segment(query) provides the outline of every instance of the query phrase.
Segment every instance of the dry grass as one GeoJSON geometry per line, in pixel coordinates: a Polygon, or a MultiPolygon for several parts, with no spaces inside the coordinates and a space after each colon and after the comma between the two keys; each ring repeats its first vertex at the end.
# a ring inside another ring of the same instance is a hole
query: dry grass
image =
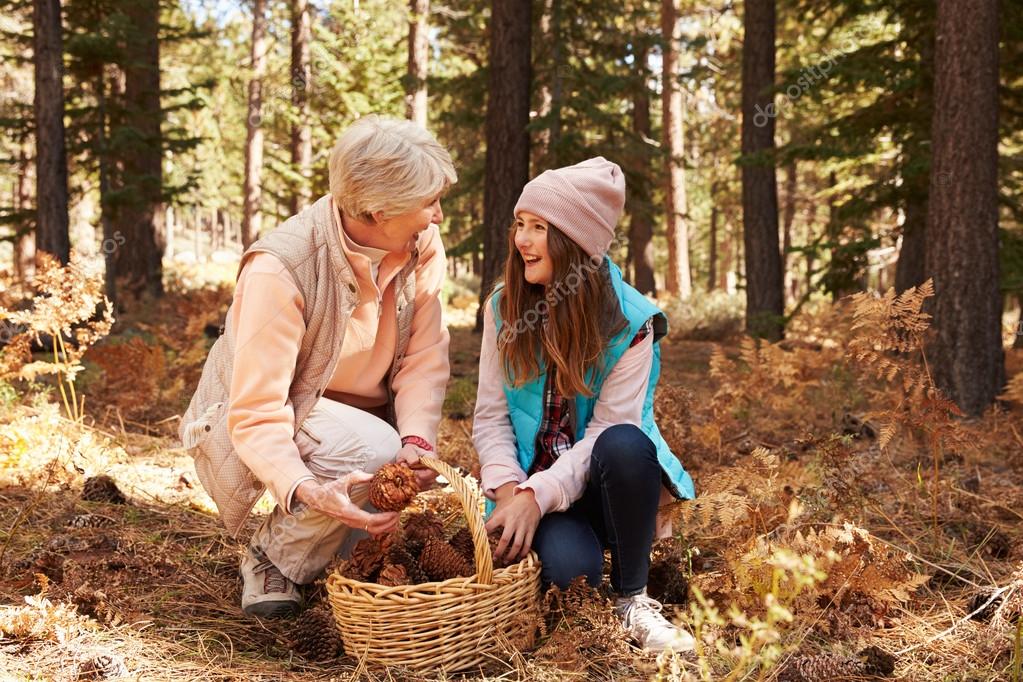
{"type": "MultiPolygon", "coordinates": [[[[849,656],[871,644],[897,656],[895,680],[1012,680],[1015,615],[1023,602],[1023,451],[1019,405],[1004,404],[979,421],[949,421],[957,437],[936,440],[906,418],[883,448],[877,438],[886,418],[911,393],[874,376],[847,355],[851,312],[829,309],[796,321],[791,339],[774,348],[667,339],[658,414],[664,432],[693,475],[702,498],[676,508],[679,551],[665,552],[722,618],[701,628],[702,660],[645,656],[621,644],[600,594],[553,597],[537,650],[498,656],[492,668],[468,679],[517,680],[701,679],[772,679],[799,658],[826,651],[849,656]],[[829,576],[796,591],[788,553],[818,561],[829,576]],[[752,626],[769,621],[767,603],[782,604],[792,618],[773,621],[771,639],[749,639],[752,626]],[[996,611],[985,621],[966,617],[999,587],[996,611]]],[[[92,380],[84,423],[71,423],[50,403],[23,393],[0,412],[0,668],[13,679],[76,679],[82,666],[102,653],[118,657],[134,679],[417,680],[405,671],[374,671],[347,657],[325,665],[303,661],[287,648],[288,622],[257,623],[243,617],[238,607],[240,545],[227,537],[172,433],[211,340],[202,334],[229,300],[221,287],[200,294],[174,293],[144,318],[117,321],[114,337],[93,348],[103,359],[86,357],[85,378],[92,380]],[[129,505],[82,501],[79,493],[85,476],[110,474],[129,498],[129,505]],[[127,382],[116,371],[126,357],[149,369],[149,382],[127,382]],[[69,519],[87,513],[110,521],[99,527],[69,528],[69,519]],[[128,399],[134,385],[145,396],[128,399]]],[[[464,328],[452,328],[453,383],[441,431],[441,457],[474,474],[479,468],[469,437],[479,337],[464,328]]],[[[674,616],[691,623],[709,613],[695,602],[673,608],[674,616]]],[[[449,521],[459,513],[440,492],[421,502],[439,508],[449,521]]],[[[1009,376],[1020,372],[1023,357],[1010,350],[1009,376]]],[[[322,599],[322,587],[311,586],[307,598],[322,599]]]]}

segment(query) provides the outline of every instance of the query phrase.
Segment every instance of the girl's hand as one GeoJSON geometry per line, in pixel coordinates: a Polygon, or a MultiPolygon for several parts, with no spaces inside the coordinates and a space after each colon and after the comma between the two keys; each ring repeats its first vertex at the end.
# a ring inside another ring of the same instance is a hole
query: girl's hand
{"type": "Polygon", "coordinates": [[[518,561],[525,557],[530,550],[535,532],[542,515],[532,490],[528,488],[514,492],[515,484],[508,484],[496,491],[497,507],[485,526],[488,533],[503,527],[503,532],[495,551],[495,558],[506,558],[512,561],[518,561]],[[508,485],[512,493],[508,494],[508,485]]]}
{"type": "Polygon", "coordinates": [[[350,497],[351,486],[368,483],[372,478],[372,474],[356,470],[324,485],[312,480],[303,481],[296,490],[294,497],[314,510],[339,520],[353,529],[362,529],[374,535],[393,531],[397,528],[399,520],[399,512],[370,513],[353,503],[350,497]]]}
{"type": "Polygon", "coordinates": [[[434,454],[419,447],[411,443],[403,446],[397,453],[396,460],[399,463],[405,463],[413,469],[420,490],[426,490],[433,485],[438,475],[437,472],[424,466],[420,462],[420,457],[427,456],[433,456],[434,454]]]}

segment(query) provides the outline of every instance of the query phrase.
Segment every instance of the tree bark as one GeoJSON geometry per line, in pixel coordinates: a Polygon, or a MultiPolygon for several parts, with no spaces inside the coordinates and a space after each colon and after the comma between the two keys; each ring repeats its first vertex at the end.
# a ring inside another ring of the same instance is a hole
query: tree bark
{"type": "Polygon", "coordinates": [[[684,99],[678,80],[678,49],[681,38],[681,18],[678,11],[677,0],[662,0],[661,17],[662,38],[664,42],[662,73],[662,132],[666,157],[665,182],[666,229],[668,257],[665,285],[668,292],[685,300],[691,296],[692,288],[689,259],[688,234],[686,219],[686,193],[684,169],[684,99]]]}
{"type": "Polygon", "coordinates": [[[265,0],[254,0],[252,35],[250,53],[251,77],[249,82],[246,127],[247,131],[245,159],[245,172],[243,188],[243,207],[242,230],[243,250],[248,248],[258,237],[261,227],[261,173],[263,150],[263,137],[261,108],[262,102],[262,86],[266,68],[265,29],[265,0]]]}
{"type": "MultiPolygon", "coordinates": [[[[896,265],[895,289],[899,293],[923,283],[927,279],[926,261],[930,154],[930,130],[914,127],[902,142],[902,149],[905,159],[902,179],[906,192],[900,249],[896,265]]],[[[918,72],[913,107],[919,112],[933,114],[934,80],[934,24],[929,22],[920,28],[921,38],[918,72]]]]}
{"type": "Polygon", "coordinates": [[[639,151],[634,158],[633,176],[638,179],[628,183],[630,196],[629,259],[633,271],[632,278],[633,286],[643,294],[656,294],[654,271],[652,199],[649,195],[649,186],[637,180],[650,176],[650,158],[645,140],[651,137],[650,92],[648,86],[647,50],[644,46],[636,51],[634,65],[637,71],[634,85],[633,100],[633,132],[638,140],[634,143],[639,151]]]}
{"type": "Polygon", "coordinates": [[[530,142],[528,130],[531,82],[531,0],[492,0],[491,32],[489,51],[488,97],[485,127],[486,145],[484,198],[483,268],[476,331],[482,330],[484,304],[503,269],[508,251],[508,230],[513,218],[514,205],[524,185],[528,181],[530,142]]]}
{"type": "Polygon", "coordinates": [[[34,60],[34,75],[35,85],[34,104],[36,153],[36,250],[47,252],[65,264],[69,263],[70,253],[67,165],[65,143],[62,43],[61,0],[33,0],[34,60]]]}
{"type": "Polygon", "coordinates": [[[163,296],[162,259],[163,252],[162,155],[159,49],[159,0],[137,0],[126,5],[126,13],[133,26],[133,32],[127,43],[124,77],[125,129],[133,131],[133,141],[123,148],[121,191],[129,193],[118,213],[112,243],[107,246],[113,250],[118,295],[125,304],[124,292],[137,301],[145,294],[155,297],[163,296]]]}
{"type": "Polygon", "coordinates": [[[564,54],[563,43],[560,36],[562,0],[545,0],[543,14],[540,20],[542,50],[549,50],[549,54],[544,56],[544,60],[550,65],[541,89],[541,100],[537,117],[542,119],[550,117],[550,124],[538,132],[538,158],[536,166],[551,168],[560,166],[558,150],[561,136],[561,111],[563,99],[564,54]]]}
{"type": "Polygon", "coordinates": [[[930,351],[934,380],[968,415],[979,415],[992,403],[1004,384],[1005,376],[1001,329],[1002,297],[999,290],[998,181],[998,71],[999,15],[998,0],[938,0],[935,60],[935,103],[932,127],[933,142],[928,231],[927,270],[934,279],[935,293],[933,312],[935,336],[930,351]]]}
{"type": "Polygon", "coordinates": [[[408,41],[408,66],[406,104],[408,119],[425,128],[427,124],[428,101],[427,96],[427,84],[429,47],[428,40],[430,0],[409,0],[410,15],[408,41]]]}
{"type": "Polygon", "coordinates": [[[773,157],[776,112],[774,107],[776,0],[746,0],[745,36],[742,60],[742,151],[744,158],[742,169],[742,184],[747,306],[746,327],[750,334],[772,340],[781,339],[783,332],[783,281],[778,239],[778,207],[776,174],[773,157]]]}
{"type": "Polygon", "coordinates": [[[26,131],[22,136],[18,157],[18,178],[15,190],[15,210],[21,216],[17,228],[19,235],[15,238],[13,256],[15,277],[21,281],[26,281],[34,277],[35,236],[28,213],[32,208],[31,188],[33,183],[31,156],[31,135],[26,131]]]}
{"type": "Polygon", "coordinates": [[[717,286],[718,234],[719,210],[716,201],[718,190],[718,185],[715,181],[711,186],[710,196],[711,212],[709,230],[708,269],[708,280],[707,291],[713,291],[717,286]]]}
{"type": "Polygon", "coordinates": [[[785,166],[785,199],[783,211],[783,228],[781,261],[782,265],[783,281],[790,283],[785,289],[795,299],[796,278],[789,275],[788,266],[788,258],[792,245],[792,232],[796,211],[796,199],[798,188],[798,169],[796,161],[792,160],[785,166]]]}
{"type": "Polygon", "coordinates": [[[292,100],[296,118],[291,127],[291,159],[294,170],[300,175],[301,180],[292,192],[290,208],[292,215],[296,214],[310,203],[312,196],[310,182],[312,155],[312,137],[309,116],[308,90],[311,82],[310,50],[311,26],[309,7],[309,0],[293,0],[292,7],[291,46],[292,100]]]}

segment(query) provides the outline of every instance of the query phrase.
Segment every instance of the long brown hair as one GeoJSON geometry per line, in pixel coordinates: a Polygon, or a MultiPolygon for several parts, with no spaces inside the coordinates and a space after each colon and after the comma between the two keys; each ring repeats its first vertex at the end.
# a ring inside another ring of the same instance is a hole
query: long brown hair
{"type": "Polygon", "coordinates": [[[509,253],[505,267],[503,286],[499,309],[503,327],[497,341],[506,379],[510,385],[519,387],[539,376],[543,368],[555,367],[557,391],[564,396],[593,396],[586,379],[587,371],[598,364],[609,340],[624,328],[625,321],[611,286],[607,267],[602,257],[591,257],[553,225],[547,227],[547,250],[552,263],[552,283],[547,286],[528,282],[524,275],[524,262],[515,246],[515,224],[509,232],[509,253]]]}

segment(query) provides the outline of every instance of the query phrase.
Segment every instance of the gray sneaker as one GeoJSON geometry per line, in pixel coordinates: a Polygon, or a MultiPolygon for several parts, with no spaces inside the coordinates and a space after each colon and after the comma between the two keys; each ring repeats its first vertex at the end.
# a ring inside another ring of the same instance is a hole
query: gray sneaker
{"type": "Polygon", "coordinates": [[[242,599],[241,603],[243,612],[249,616],[264,618],[276,618],[294,615],[299,609],[301,599],[295,584],[284,576],[278,568],[257,548],[249,547],[241,561],[240,572],[243,583],[242,599]]]}

